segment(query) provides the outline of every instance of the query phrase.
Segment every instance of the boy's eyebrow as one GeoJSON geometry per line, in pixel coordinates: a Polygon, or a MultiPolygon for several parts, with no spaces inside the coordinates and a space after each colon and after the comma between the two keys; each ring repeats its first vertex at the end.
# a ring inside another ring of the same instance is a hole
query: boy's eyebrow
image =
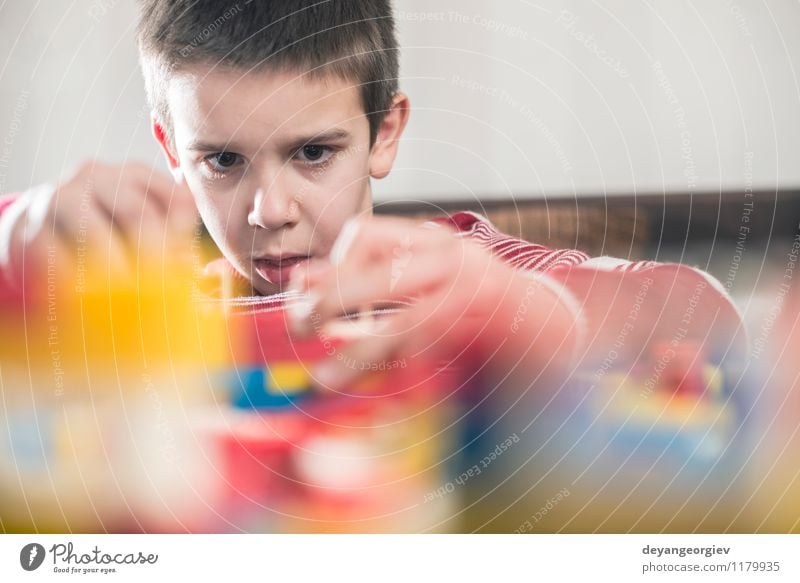
{"type": "Polygon", "coordinates": [[[298,136],[288,141],[291,145],[298,148],[305,145],[345,139],[351,136],[350,132],[342,128],[333,128],[321,132],[306,136],[298,136]]]}
{"type": "Polygon", "coordinates": [[[232,142],[217,143],[207,142],[200,140],[193,140],[187,146],[187,150],[192,151],[222,152],[229,151],[234,151],[238,149],[232,142]]]}
{"type": "MultiPolygon", "coordinates": [[[[346,139],[351,137],[350,131],[340,128],[332,128],[332,129],[306,136],[299,136],[288,140],[291,148],[299,148],[309,144],[346,139]]],[[[187,146],[187,150],[192,151],[218,152],[227,151],[235,151],[239,149],[233,142],[215,143],[198,140],[190,142],[187,146]]]]}

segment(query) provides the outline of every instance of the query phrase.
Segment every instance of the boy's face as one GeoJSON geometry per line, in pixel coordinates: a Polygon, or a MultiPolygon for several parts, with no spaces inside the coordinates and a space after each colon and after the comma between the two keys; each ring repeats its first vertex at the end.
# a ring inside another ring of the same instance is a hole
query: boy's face
{"type": "Polygon", "coordinates": [[[380,178],[389,173],[407,114],[407,100],[400,94],[380,128],[375,146],[370,147],[369,125],[357,85],[339,78],[314,79],[290,73],[268,72],[245,73],[238,71],[196,67],[171,78],[166,97],[173,128],[171,144],[158,124],[153,127],[175,174],[183,176],[192,191],[205,224],[220,249],[237,270],[252,281],[254,289],[261,294],[274,293],[286,288],[290,271],[305,260],[327,256],[346,219],[371,212],[370,176],[380,178]]]}

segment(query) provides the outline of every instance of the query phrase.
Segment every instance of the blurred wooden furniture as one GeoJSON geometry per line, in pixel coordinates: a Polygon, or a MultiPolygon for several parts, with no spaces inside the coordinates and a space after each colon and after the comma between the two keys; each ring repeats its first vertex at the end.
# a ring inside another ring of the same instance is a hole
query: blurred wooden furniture
{"type": "Polygon", "coordinates": [[[410,205],[399,203],[376,205],[375,212],[381,214],[396,214],[423,219],[441,215],[459,210],[470,210],[486,216],[498,230],[509,235],[556,248],[573,248],[586,252],[592,256],[607,255],[633,259],[642,257],[649,235],[649,225],[648,216],[633,206],[610,207],[595,201],[588,205],[585,201],[566,200],[553,202],[532,201],[469,203],[449,203],[438,205],[410,205]]]}
{"type": "Polygon", "coordinates": [[[800,190],[775,190],[751,192],[705,192],[692,195],[668,193],[651,193],[639,195],[588,196],[549,199],[529,198],[512,201],[480,201],[472,200],[424,203],[397,201],[375,204],[375,213],[394,214],[424,218],[468,209],[486,215],[501,232],[556,248],[576,248],[593,256],[608,255],[634,260],[660,258],[665,250],[686,249],[692,246],[708,246],[714,256],[722,254],[725,264],[730,262],[730,254],[741,235],[743,226],[747,228],[747,241],[749,246],[766,245],[775,240],[791,241],[800,228],[800,190]]]}

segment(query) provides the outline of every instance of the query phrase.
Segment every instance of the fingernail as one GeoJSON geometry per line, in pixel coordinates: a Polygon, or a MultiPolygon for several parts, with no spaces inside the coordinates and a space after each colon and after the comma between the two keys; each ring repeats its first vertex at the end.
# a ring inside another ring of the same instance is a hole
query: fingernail
{"type": "Polygon", "coordinates": [[[306,290],[308,277],[307,276],[307,271],[302,265],[298,265],[290,271],[289,280],[289,290],[293,291],[302,292],[306,290]]]}
{"type": "Polygon", "coordinates": [[[290,274],[290,283],[289,290],[297,292],[304,293],[333,267],[326,261],[315,261],[313,260],[306,265],[299,265],[292,270],[290,274]]]}
{"type": "Polygon", "coordinates": [[[356,217],[352,217],[346,221],[330,252],[330,262],[334,265],[340,265],[344,260],[358,233],[360,227],[360,223],[356,217]]]}
{"type": "Polygon", "coordinates": [[[345,379],[341,365],[332,360],[324,360],[313,368],[311,376],[314,382],[320,387],[326,389],[336,389],[345,379]]]}
{"type": "Polygon", "coordinates": [[[318,295],[314,292],[308,292],[293,300],[287,304],[286,308],[290,323],[293,332],[300,334],[310,331],[311,327],[310,319],[319,300],[318,295]]]}
{"type": "Polygon", "coordinates": [[[331,271],[333,267],[328,261],[323,261],[319,260],[317,261],[313,261],[307,266],[306,275],[308,281],[313,282],[331,271]]]}

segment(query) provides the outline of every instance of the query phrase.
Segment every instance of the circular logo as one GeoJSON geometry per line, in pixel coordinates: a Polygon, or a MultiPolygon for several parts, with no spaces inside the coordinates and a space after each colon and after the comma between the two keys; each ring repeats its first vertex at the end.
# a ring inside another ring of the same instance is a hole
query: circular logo
{"type": "Polygon", "coordinates": [[[23,569],[27,571],[33,571],[40,567],[44,560],[46,552],[43,546],[37,543],[30,543],[23,547],[20,553],[20,563],[23,569]]]}

